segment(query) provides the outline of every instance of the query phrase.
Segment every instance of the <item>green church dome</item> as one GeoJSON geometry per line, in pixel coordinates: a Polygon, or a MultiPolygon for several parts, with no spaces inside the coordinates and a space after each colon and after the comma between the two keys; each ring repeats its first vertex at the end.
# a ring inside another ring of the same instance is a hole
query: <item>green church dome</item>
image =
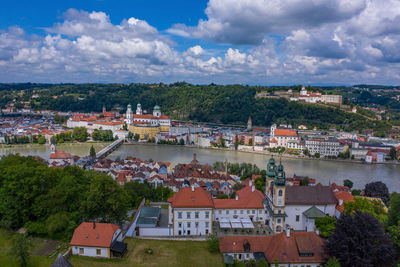
{"type": "Polygon", "coordinates": [[[160,107],[157,105],[155,105],[154,108],[154,110],[160,110],[160,107]]]}

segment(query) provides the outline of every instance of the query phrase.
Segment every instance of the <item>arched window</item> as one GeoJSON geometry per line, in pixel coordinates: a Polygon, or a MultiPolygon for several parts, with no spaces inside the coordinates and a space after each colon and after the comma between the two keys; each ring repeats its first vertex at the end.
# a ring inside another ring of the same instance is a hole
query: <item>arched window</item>
{"type": "Polygon", "coordinates": [[[281,190],[278,191],[278,196],[282,197],[281,196],[283,195],[283,191],[281,190]]]}

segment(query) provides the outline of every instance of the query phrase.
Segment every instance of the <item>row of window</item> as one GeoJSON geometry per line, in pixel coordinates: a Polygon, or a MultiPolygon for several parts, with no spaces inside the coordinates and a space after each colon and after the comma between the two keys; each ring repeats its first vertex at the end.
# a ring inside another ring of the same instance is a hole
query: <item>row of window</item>
{"type": "MultiPolygon", "coordinates": [[[[79,248],[79,253],[80,255],[84,255],[84,248],[79,248]]],[[[96,255],[101,255],[101,249],[96,249],[96,255]]]]}
{"type": "MultiPolygon", "coordinates": [[[[256,214],[256,210],[247,210],[247,214],[256,214]]],[[[230,214],[230,210],[225,210],[225,214],[228,215],[230,214]]],[[[239,214],[238,210],[233,210],[233,214],[239,214]]],[[[220,215],[224,212],[222,210],[218,210],[218,214],[220,215]]],[[[244,214],[245,212],[245,210],[240,210],[240,214],[244,214]]],[[[263,213],[263,210],[259,210],[258,214],[259,212],[259,214],[263,213]]]]}
{"type": "MultiPolygon", "coordinates": [[[[192,227],[192,223],[190,222],[186,222],[186,226],[187,228],[191,228],[192,227]]],[[[178,223],[178,228],[183,228],[181,227],[185,224],[181,222],[178,223]]],[[[194,225],[195,228],[198,228],[199,226],[199,222],[195,222],[194,225]]],[[[209,228],[209,222],[205,222],[205,228],[209,228]]]]}
{"type": "MultiPolygon", "coordinates": [[[[196,211],[197,212],[194,212],[194,217],[192,218],[198,219],[200,218],[200,211],[196,211]]],[[[186,212],[186,219],[191,219],[192,217],[192,214],[193,212],[186,212]]],[[[183,217],[183,212],[178,212],[178,219],[182,219],[183,217]]],[[[209,211],[205,211],[205,218],[208,219],[210,214],[210,212],[209,211]]]]}

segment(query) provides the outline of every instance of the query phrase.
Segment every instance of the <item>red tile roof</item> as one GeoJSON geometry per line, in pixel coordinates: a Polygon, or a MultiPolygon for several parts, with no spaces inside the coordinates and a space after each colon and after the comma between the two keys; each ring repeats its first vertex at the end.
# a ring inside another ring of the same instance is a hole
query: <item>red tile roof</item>
{"type": "Polygon", "coordinates": [[[72,155],[63,151],[59,150],[56,151],[50,154],[50,159],[71,159],[72,157],[72,155]]]}
{"type": "Polygon", "coordinates": [[[252,191],[252,187],[247,186],[241,189],[236,192],[238,199],[213,199],[214,207],[217,209],[263,209],[264,207],[263,203],[264,195],[261,191],[257,190],[252,191]]]}
{"type": "Polygon", "coordinates": [[[296,131],[287,129],[276,129],[274,133],[276,137],[277,136],[297,136],[297,135],[296,131]]]}
{"type": "Polygon", "coordinates": [[[335,196],[338,202],[336,208],[339,212],[343,212],[344,208],[344,203],[355,200],[354,199],[354,197],[351,193],[344,191],[337,191],[339,192],[335,192],[335,196]],[[342,205],[339,205],[339,200],[343,200],[343,201],[342,205]]]}
{"type": "Polygon", "coordinates": [[[210,194],[202,188],[200,187],[184,187],[186,188],[182,188],[170,198],[168,200],[172,205],[173,208],[194,207],[208,207],[212,208],[213,206],[213,202],[210,194]]]}
{"type": "Polygon", "coordinates": [[[108,223],[104,223],[82,222],[75,230],[70,243],[71,246],[78,246],[101,247],[110,247],[112,242],[114,233],[119,229],[119,226],[112,224],[108,223]]]}
{"type": "Polygon", "coordinates": [[[314,232],[292,232],[290,237],[286,237],[286,233],[281,233],[274,236],[229,236],[220,238],[220,251],[224,253],[233,252],[244,252],[244,244],[249,241],[250,247],[250,252],[264,252],[268,262],[272,263],[276,260],[280,263],[284,264],[291,263],[322,263],[326,261],[327,256],[324,250],[324,244],[322,239],[314,232]],[[300,253],[308,253],[310,252],[314,255],[310,257],[300,256],[300,253]]]}

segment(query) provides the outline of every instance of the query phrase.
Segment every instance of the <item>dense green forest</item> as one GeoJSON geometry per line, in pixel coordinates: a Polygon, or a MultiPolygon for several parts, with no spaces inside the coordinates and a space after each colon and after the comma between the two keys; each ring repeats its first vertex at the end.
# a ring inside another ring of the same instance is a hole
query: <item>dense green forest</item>
{"type": "Polygon", "coordinates": [[[357,114],[347,113],[337,108],[323,107],[315,105],[290,102],[284,99],[254,98],[257,92],[271,90],[271,88],[258,86],[228,85],[196,85],[180,82],[168,85],[164,84],[70,84],[28,86],[23,92],[17,90],[15,95],[11,95],[8,88],[0,91],[0,105],[3,106],[15,99],[19,103],[28,102],[33,109],[48,109],[52,110],[89,112],[94,111],[100,112],[104,104],[108,111],[114,109],[124,113],[128,104],[132,104],[135,109],[136,103],[141,103],[144,110],[151,111],[156,104],[161,106],[162,111],[174,119],[229,124],[245,125],[249,116],[253,118],[253,125],[268,126],[275,122],[287,122],[295,125],[304,124],[310,126],[316,126],[323,129],[334,127],[350,131],[355,129],[361,131],[369,128],[382,133],[390,130],[390,124],[382,121],[370,121],[357,114]],[[31,96],[35,94],[39,94],[35,99],[31,96]]]}
{"type": "Polygon", "coordinates": [[[48,236],[52,238],[62,238],[69,239],[79,222],[93,220],[116,223],[126,219],[128,209],[135,209],[138,203],[143,197],[155,201],[166,201],[171,194],[171,190],[167,188],[154,189],[147,184],[130,183],[122,187],[109,176],[93,171],[86,171],[77,167],[49,168],[40,161],[32,157],[23,157],[16,155],[9,155],[2,158],[0,162],[0,227],[12,229],[26,228],[28,233],[41,236],[48,236]]]}

